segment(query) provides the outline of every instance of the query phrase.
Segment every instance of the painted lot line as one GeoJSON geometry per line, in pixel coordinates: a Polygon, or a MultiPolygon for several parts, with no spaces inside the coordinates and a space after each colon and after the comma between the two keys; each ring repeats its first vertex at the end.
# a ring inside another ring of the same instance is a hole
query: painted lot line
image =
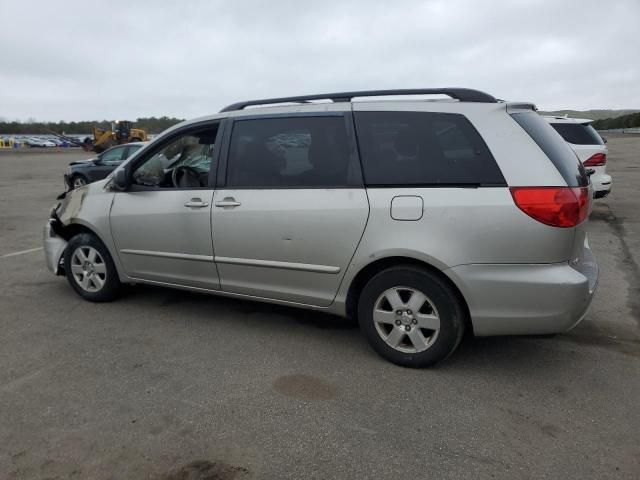
{"type": "Polygon", "coordinates": [[[36,247],[38,248],[34,248],[16,252],[14,252],[6,254],[0,256],[0,259],[5,258],[17,256],[42,250],[43,250],[43,247],[36,247]]]}

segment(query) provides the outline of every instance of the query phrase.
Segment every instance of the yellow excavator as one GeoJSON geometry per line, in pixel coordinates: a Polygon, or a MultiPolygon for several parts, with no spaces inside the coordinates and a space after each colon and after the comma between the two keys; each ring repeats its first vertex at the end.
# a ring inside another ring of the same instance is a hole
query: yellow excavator
{"type": "Polygon", "coordinates": [[[105,130],[94,126],[93,131],[93,137],[86,137],[82,145],[85,150],[100,153],[112,146],[131,142],[148,141],[148,136],[145,130],[133,127],[133,122],[129,121],[116,121],[111,124],[111,129],[105,130]]]}

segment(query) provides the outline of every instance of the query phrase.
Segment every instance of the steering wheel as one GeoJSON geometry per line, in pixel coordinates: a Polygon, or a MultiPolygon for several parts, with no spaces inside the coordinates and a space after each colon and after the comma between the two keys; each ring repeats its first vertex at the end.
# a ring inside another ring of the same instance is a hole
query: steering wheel
{"type": "Polygon", "coordinates": [[[200,187],[200,173],[195,168],[188,166],[176,166],[172,171],[171,177],[171,181],[174,188],[200,187]]]}

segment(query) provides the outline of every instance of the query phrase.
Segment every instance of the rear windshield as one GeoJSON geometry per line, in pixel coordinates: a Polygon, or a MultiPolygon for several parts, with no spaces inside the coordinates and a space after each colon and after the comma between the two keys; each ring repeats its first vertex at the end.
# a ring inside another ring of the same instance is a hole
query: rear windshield
{"type": "Polygon", "coordinates": [[[530,112],[516,113],[511,114],[512,118],[525,130],[552,162],[570,187],[588,186],[588,178],[583,166],[573,151],[563,139],[554,130],[544,119],[531,110],[530,112]]]}
{"type": "Polygon", "coordinates": [[[551,123],[551,125],[563,138],[567,142],[578,145],[605,145],[602,139],[595,129],[589,124],[567,123],[551,123]]]}

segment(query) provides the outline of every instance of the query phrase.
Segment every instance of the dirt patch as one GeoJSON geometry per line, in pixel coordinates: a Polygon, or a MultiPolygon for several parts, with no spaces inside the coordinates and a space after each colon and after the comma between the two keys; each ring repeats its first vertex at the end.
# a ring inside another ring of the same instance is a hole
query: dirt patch
{"type": "Polygon", "coordinates": [[[546,424],[540,427],[542,432],[546,435],[551,437],[556,438],[562,433],[561,429],[556,426],[557,425],[550,424],[546,424]]]}
{"type": "Polygon", "coordinates": [[[602,347],[614,351],[637,358],[640,357],[640,339],[621,339],[599,335],[582,335],[576,334],[572,333],[563,336],[560,338],[580,345],[590,345],[602,347]]]}
{"type": "Polygon", "coordinates": [[[161,480],[230,480],[242,478],[249,472],[245,467],[232,466],[221,462],[211,462],[203,460],[197,460],[176,469],[160,477],[161,480]]]}
{"type": "Polygon", "coordinates": [[[337,388],[330,383],[318,377],[300,374],[296,374],[278,377],[273,384],[274,390],[283,395],[294,398],[305,400],[329,400],[335,398],[338,392],[337,388]]]}

